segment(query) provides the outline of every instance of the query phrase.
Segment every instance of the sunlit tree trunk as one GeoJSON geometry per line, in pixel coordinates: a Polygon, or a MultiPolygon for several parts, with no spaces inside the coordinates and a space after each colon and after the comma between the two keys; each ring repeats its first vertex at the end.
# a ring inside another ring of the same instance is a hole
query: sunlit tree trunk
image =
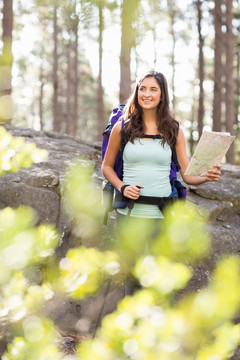
{"type": "MultiPolygon", "coordinates": [[[[226,77],[225,81],[226,87],[226,110],[225,117],[226,130],[233,135],[234,133],[234,83],[233,74],[234,42],[234,38],[232,28],[233,15],[232,6],[232,0],[226,0],[226,77]]],[[[234,164],[235,162],[235,149],[233,144],[228,151],[226,156],[227,162],[234,164]]]]}
{"type": "Polygon", "coordinates": [[[102,137],[102,134],[105,126],[104,117],[104,92],[102,82],[102,67],[103,45],[103,31],[104,27],[103,12],[103,1],[99,1],[98,5],[99,25],[99,65],[98,80],[97,101],[97,106],[98,126],[98,131],[97,140],[101,141],[102,137]]]}
{"type": "Polygon", "coordinates": [[[214,50],[215,51],[214,58],[214,87],[213,110],[213,131],[221,131],[221,127],[222,93],[222,78],[223,74],[222,57],[222,10],[221,8],[222,4],[222,0],[215,0],[214,14],[215,39],[215,43],[214,50]]]}
{"type": "Polygon", "coordinates": [[[55,0],[54,3],[54,9],[53,30],[53,40],[54,44],[53,57],[53,130],[59,132],[61,131],[61,128],[60,119],[58,115],[58,34],[57,13],[57,0],[55,0]]]}
{"type": "Polygon", "coordinates": [[[0,95],[1,99],[0,110],[0,121],[6,122],[6,121],[10,122],[12,118],[12,102],[10,97],[12,89],[11,85],[12,79],[12,64],[13,60],[12,49],[12,41],[13,19],[13,0],[3,0],[2,17],[2,54],[0,58],[0,95]]]}
{"type": "Polygon", "coordinates": [[[13,0],[3,0],[2,21],[2,40],[3,44],[2,51],[2,55],[0,60],[1,68],[1,88],[0,86],[1,95],[11,95],[11,74],[13,58],[12,51],[12,41],[13,19],[13,0]]]}
{"type": "Polygon", "coordinates": [[[202,0],[197,0],[197,4],[196,2],[197,7],[198,29],[199,49],[199,62],[198,66],[199,80],[199,92],[198,113],[198,127],[199,139],[201,135],[203,130],[204,109],[204,90],[203,86],[204,78],[204,53],[203,55],[204,40],[201,29],[202,28],[201,23],[202,25],[202,0]]]}
{"type": "Polygon", "coordinates": [[[172,106],[174,110],[176,105],[175,86],[175,75],[176,63],[175,56],[176,38],[176,34],[174,28],[176,16],[174,7],[176,6],[172,0],[168,0],[168,6],[170,21],[170,32],[172,40],[171,60],[172,72],[171,91],[172,89],[172,106]]]}

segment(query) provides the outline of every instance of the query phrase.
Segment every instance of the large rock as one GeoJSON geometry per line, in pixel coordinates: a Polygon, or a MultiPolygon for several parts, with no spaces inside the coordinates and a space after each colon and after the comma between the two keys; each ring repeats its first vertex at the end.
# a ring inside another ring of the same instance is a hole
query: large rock
{"type": "Polygon", "coordinates": [[[24,204],[32,207],[36,211],[38,218],[38,223],[49,222],[55,225],[60,229],[62,241],[66,240],[69,235],[70,227],[70,222],[62,212],[61,203],[61,184],[65,168],[76,157],[81,157],[89,159],[93,161],[97,164],[96,169],[97,176],[100,177],[100,165],[101,161],[100,150],[100,144],[95,144],[89,143],[76,137],[73,137],[58,133],[39,131],[7,125],[6,128],[13,136],[20,136],[24,138],[26,142],[35,142],[37,147],[48,150],[48,157],[45,161],[13,174],[9,174],[0,178],[0,208],[8,206],[13,207],[17,207],[24,204]]]}
{"type": "MultiPolygon", "coordinates": [[[[34,141],[38,147],[46,149],[49,154],[48,159],[44,162],[33,166],[16,174],[11,174],[0,178],[0,207],[10,206],[15,207],[24,204],[31,206],[36,210],[39,223],[50,222],[57,226],[61,231],[63,253],[71,242],[71,227],[70,222],[62,212],[60,188],[64,170],[74,157],[82,157],[90,159],[96,163],[96,176],[99,181],[99,189],[102,179],[100,168],[101,161],[100,144],[87,143],[79,138],[56,133],[6,126],[7,130],[15,136],[21,136],[27,141],[34,141]]],[[[189,285],[189,290],[194,290],[206,284],[210,277],[211,272],[219,258],[228,253],[239,254],[240,248],[240,166],[232,166],[226,163],[222,168],[222,177],[218,183],[209,183],[198,186],[190,186],[188,190],[188,201],[192,202],[198,206],[200,214],[207,214],[209,219],[209,230],[212,234],[213,244],[212,250],[209,256],[196,270],[193,278],[189,285]]],[[[93,334],[102,316],[115,308],[118,301],[123,295],[123,290],[121,286],[116,289],[111,284],[105,286],[98,297],[82,302],[76,302],[59,299],[48,305],[52,316],[63,331],[93,334]]]]}

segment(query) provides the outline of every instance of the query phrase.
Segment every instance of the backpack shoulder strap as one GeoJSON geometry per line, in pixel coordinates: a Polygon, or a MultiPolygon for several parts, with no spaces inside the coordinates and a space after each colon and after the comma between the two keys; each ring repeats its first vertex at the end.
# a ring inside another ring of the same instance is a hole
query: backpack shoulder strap
{"type": "MultiPolygon", "coordinates": [[[[175,170],[179,171],[181,168],[180,166],[177,158],[176,147],[177,138],[176,138],[174,143],[171,147],[172,153],[172,161],[176,166],[177,169],[175,170]]],[[[179,123],[178,125],[178,132],[179,130],[179,123]]]]}
{"type": "Polygon", "coordinates": [[[177,166],[178,170],[182,169],[181,168],[178,162],[177,155],[176,151],[175,144],[171,147],[172,153],[172,163],[173,161],[176,166],[177,166]]]}
{"type": "Polygon", "coordinates": [[[125,142],[123,130],[124,128],[124,120],[122,116],[121,121],[121,143],[120,150],[121,156],[122,168],[123,170],[123,154],[126,143],[125,142]]]}

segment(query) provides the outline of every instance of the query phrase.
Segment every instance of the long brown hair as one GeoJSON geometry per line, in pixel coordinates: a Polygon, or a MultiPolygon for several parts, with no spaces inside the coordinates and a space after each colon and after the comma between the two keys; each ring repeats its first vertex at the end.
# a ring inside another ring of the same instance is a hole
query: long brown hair
{"type": "Polygon", "coordinates": [[[160,135],[161,133],[163,144],[167,143],[172,147],[176,142],[179,127],[179,123],[175,120],[170,110],[169,103],[169,99],[168,88],[166,79],[162,73],[154,71],[149,71],[142,76],[137,83],[135,89],[133,93],[128,100],[125,107],[124,112],[124,117],[126,120],[124,128],[124,134],[125,140],[133,142],[135,138],[139,138],[143,137],[144,133],[143,112],[138,102],[138,91],[140,86],[142,82],[145,78],[151,77],[155,78],[160,87],[161,91],[161,99],[158,105],[157,112],[157,124],[160,135]]]}

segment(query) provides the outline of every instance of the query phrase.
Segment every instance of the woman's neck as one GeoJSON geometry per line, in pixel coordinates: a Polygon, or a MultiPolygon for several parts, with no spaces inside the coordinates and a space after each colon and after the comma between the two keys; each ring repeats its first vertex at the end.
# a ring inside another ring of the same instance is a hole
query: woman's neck
{"type": "Polygon", "coordinates": [[[143,114],[143,121],[145,130],[145,134],[149,134],[153,135],[158,133],[158,128],[156,119],[156,112],[154,111],[144,111],[143,114]]]}
{"type": "Polygon", "coordinates": [[[154,110],[143,110],[143,120],[145,124],[150,123],[156,123],[157,117],[157,112],[154,110]]]}

